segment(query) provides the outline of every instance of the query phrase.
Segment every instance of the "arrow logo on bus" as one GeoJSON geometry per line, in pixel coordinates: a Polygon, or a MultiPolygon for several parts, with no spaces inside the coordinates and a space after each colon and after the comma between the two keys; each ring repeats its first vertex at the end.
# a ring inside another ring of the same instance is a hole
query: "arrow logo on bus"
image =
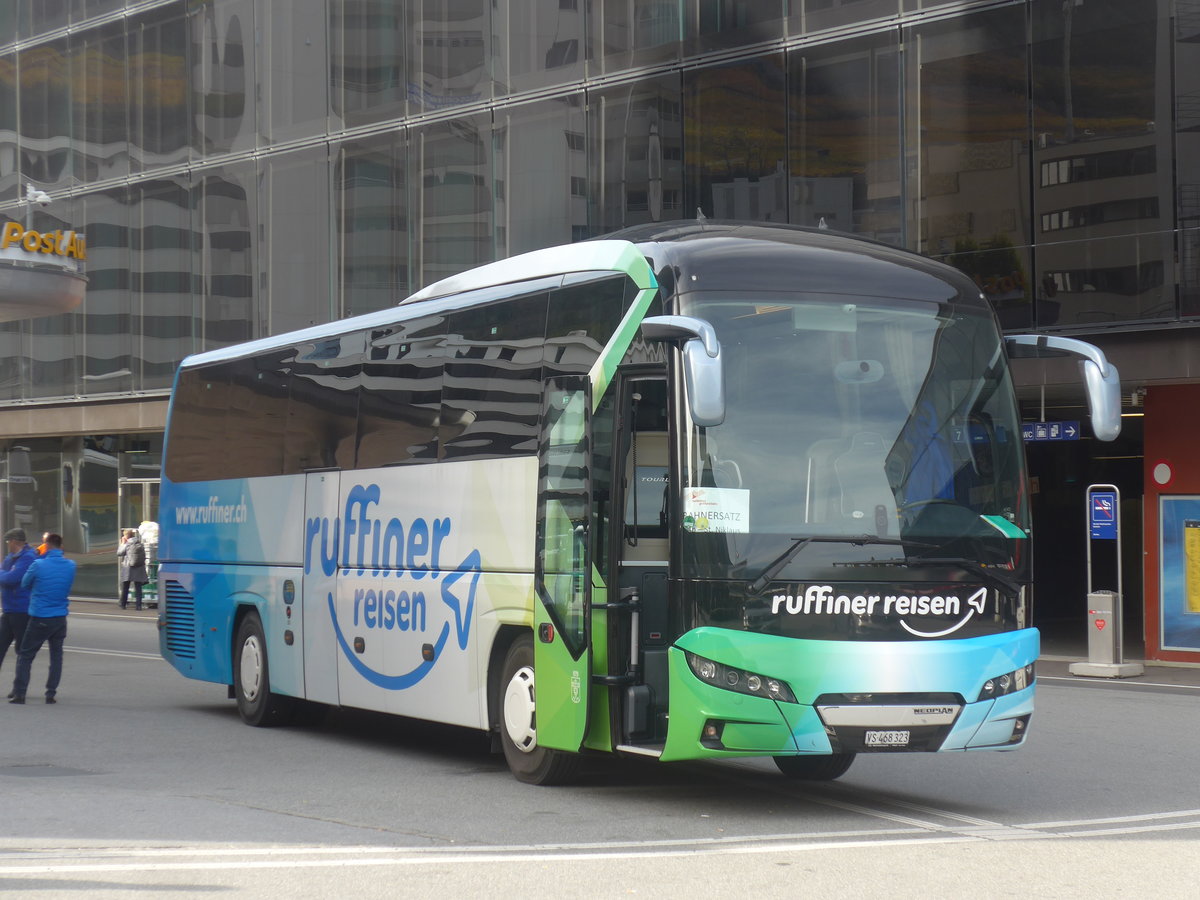
{"type": "Polygon", "coordinates": [[[928,638],[945,636],[961,629],[977,613],[981,616],[985,613],[987,598],[987,587],[981,587],[966,600],[968,607],[968,613],[958,622],[949,628],[936,632],[923,632],[915,629],[902,619],[898,622],[904,629],[915,636],[928,638]]]}
{"type": "Polygon", "coordinates": [[[441,586],[441,599],[451,613],[442,626],[429,656],[409,671],[398,675],[387,674],[376,670],[367,665],[346,638],[339,622],[333,592],[328,593],[327,602],[336,639],[345,657],[356,672],[373,685],[389,690],[403,690],[416,685],[432,670],[451,636],[451,622],[454,627],[454,636],[460,649],[465,650],[468,645],[478,583],[482,567],[480,550],[476,549],[470,552],[457,569],[444,575],[441,586]]]}

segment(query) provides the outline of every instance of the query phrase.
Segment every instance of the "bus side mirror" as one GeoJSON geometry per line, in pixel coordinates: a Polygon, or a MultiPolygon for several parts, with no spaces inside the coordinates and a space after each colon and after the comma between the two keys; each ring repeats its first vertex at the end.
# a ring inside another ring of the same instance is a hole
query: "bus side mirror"
{"type": "Polygon", "coordinates": [[[1035,352],[1029,355],[1037,356],[1039,350],[1057,351],[1080,357],[1080,366],[1087,391],[1092,429],[1097,438],[1104,441],[1112,441],[1119,436],[1121,428],[1121,399],[1119,374],[1116,367],[1108,362],[1103,352],[1094,345],[1080,340],[1054,335],[1030,335],[1007,335],[1004,340],[1011,357],[1017,347],[1032,347],[1035,352]]]}
{"type": "Polygon", "coordinates": [[[712,325],[703,319],[684,316],[658,316],[644,319],[641,324],[642,335],[649,341],[676,343],[682,342],[682,360],[690,415],[695,425],[703,427],[720,425],[724,421],[726,409],[721,348],[712,325]]]}

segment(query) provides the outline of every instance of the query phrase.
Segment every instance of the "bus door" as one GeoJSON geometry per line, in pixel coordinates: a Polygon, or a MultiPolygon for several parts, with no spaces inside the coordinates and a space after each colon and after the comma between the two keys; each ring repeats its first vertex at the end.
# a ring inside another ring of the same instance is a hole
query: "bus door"
{"type": "Polygon", "coordinates": [[[580,749],[586,732],[591,664],[590,629],[590,577],[589,530],[591,515],[591,412],[589,383],[587,377],[570,376],[551,379],[546,388],[539,448],[539,468],[534,617],[535,703],[538,745],[575,752],[580,749]]]}
{"type": "Polygon", "coordinates": [[[625,602],[636,597],[637,616],[610,617],[609,670],[626,685],[615,700],[616,714],[614,724],[620,744],[643,748],[660,746],[666,741],[668,684],[667,651],[670,644],[667,611],[667,583],[669,552],[669,487],[670,465],[666,379],[657,376],[628,378],[623,384],[621,454],[617,469],[624,487],[618,551],[618,592],[625,602]]]}
{"type": "Polygon", "coordinates": [[[339,703],[338,676],[338,652],[333,624],[333,611],[337,596],[336,573],[341,535],[331,531],[339,521],[340,472],[335,470],[306,473],[304,532],[305,536],[303,585],[292,605],[292,617],[300,616],[303,654],[305,697],[310,700],[335,705],[339,703]]]}

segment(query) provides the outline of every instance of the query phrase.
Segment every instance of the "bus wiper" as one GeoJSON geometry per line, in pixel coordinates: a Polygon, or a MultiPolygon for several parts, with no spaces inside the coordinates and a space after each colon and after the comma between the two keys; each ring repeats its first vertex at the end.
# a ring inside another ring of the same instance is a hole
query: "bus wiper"
{"type": "Polygon", "coordinates": [[[839,566],[901,566],[910,567],[923,565],[956,567],[975,575],[1007,596],[1016,596],[1021,589],[1018,583],[992,568],[987,567],[974,560],[963,557],[913,557],[907,558],[841,562],[833,564],[839,566]]]}
{"type": "Polygon", "coordinates": [[[906,547],[933,547],[933,545],[893,538],[888,538],[867,534],[853,536],[805,536],[789,538],[793,543],[782,553],[749,585],[748,590],[751,595],[756,595],[786,567],[805,547],[814,542],[849,544],[855,546],[861,546],[869,544],[877,544],[906,547]]]}

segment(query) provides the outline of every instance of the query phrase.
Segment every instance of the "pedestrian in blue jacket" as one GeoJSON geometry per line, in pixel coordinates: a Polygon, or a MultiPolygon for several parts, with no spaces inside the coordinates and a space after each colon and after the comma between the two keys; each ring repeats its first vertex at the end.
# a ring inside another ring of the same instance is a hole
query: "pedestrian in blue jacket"
{"type": "Polygon", "coordinates": [[[8,702],[23,704],[30,677],[32,663],[43,643],[49,643],[50,659],[45,698],[47,704],[54,704],[62,670],[63,646],[67,632],[67,619],[70,591],[75,575],[76,563],[64,556],[62,548],[63,539],[60,534],[52,533],[47,536],[48,549],[46,554],[32,563],[22,579],[21,586],[30,589],[29,619],[17,659],[16,674],[8,702]]]}
{"type": "Polygon", "coordinates": [[[37,558],[36,550],[28,544],[26,534],[22,528],[12,528],[4,534],[8,552],[0,566],[0,666],[2,664],[10,645],[15,645],[15,653],[19,652],[28,619],[29,590],[21,586],[22,578],[32,562],[37,558]]]}

